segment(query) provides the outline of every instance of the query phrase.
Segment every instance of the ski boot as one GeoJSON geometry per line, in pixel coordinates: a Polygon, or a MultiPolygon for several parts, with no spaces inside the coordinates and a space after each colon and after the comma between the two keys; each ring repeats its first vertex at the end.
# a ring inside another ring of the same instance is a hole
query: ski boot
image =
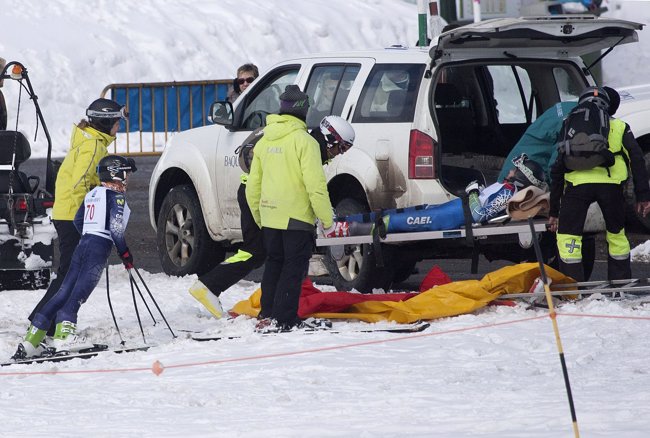
{"type": "Polygon", "coordinates": [[[329,319],[309,317],[301,321],[297,326],[299,329],[303,329],[307,331],[312,331],[327,330],[332,328],[332,323],[329,319]]]}
{"type": "Polygon", "coordinates": [[[207,309],[215,318],[219,319],[228,316],[227,312],[224,311],[218,297],[211,292],[201,281],[197,280],[189,289],[189,293],[207,309]]]}
{"type": "Polygon", "coordinates": [[[11,358],[13,360],[22,360],[40,356],[47,350],[47,346],[43,342],[46,334],[45,330],[38,329],[36,326],[30,325],[24,340],[19,344],[15,353],[11,358]]]}
{"type": "Polygon", "coordinates": [[[62,354],[82,351],[94,348],[96,346],[84,337],[76,335],[76,324],[69,321],[63,321],[56,324],[56,328],[52,344],[53,354],[62,354]]]}

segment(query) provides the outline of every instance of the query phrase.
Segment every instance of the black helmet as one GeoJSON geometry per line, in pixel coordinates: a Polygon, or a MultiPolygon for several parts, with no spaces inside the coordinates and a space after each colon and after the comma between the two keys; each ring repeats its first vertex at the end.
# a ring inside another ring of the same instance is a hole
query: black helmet
{"type": "Polygon", "coordinates": [[[600,87],[591,86],[584,89],[580,95],[578,102],[581,103],[588,101],[595,103],[600,108],[605,111],[609,111],[610,107],[610,99],[609,95],[606,90],[600,87]]]}
{"type": "Polygon", "coordinates": [[[112,100],[103,98],[99,98],[90,104],[86,111],[86,115],[91,125],[100,131],[108,134],[116,121],[127,118],[128,114],[123,106],[112,100]]]}
{"type": "Polygon", "coordinates": [[[512,162],[516,168],[514,175],[510,180],[518,189],[524,188],[533,185],[545,191],[547,190],[547,185],[545,181],[545,174],[544,170],[540,164],[534,161],[529,159],[525,153],[522,154],[512,159],[512,162]]]}
{"type": "Polygon", "coordinates": [[[127,158],[116,155],[108,155],[100,160],[97,166],[97,172],[101,182],[111,182],[115,181],[124,182],[129,172],[135,172],[137,169],[134,160],[131,158],[127,158]]]}

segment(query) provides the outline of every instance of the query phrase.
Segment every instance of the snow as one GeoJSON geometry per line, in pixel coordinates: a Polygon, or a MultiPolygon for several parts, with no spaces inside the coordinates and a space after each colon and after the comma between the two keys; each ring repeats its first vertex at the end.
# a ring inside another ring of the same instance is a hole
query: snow
{"type": "MultiPolygon", "coordinates": [[[[158,322],[156,327],[138,296],[139,310],[147,341],[154,346],[147,351],[123,354],[106,353],[93,359],[0,368],[2,408],[1,436],[267,436],[272,437],[333,436],[376,437],[413,436],[519,438],[571,436],[571,417],[551,323],[545,310],[527,310],[522,303],[515,307],[491,306],[474,314],[436,320],[424,333],[410,334],[345,332],[366,323],[334,322],[343,333],[293,333],[265,336],[253,333],[254,320],[241,317],[230,322],[216,320],[186,293],[195,277],[176,278],[139,271],[178,338],[173,339],[144,288],[140,287],[158,322]],[[243,338],[199,343],[183,330],[204,330],[211,334],[221,330],[243,338]],[[157,360],[165,367],[157,377],[151,369],[157,360]]],[[[649,426],[650,380],[647,367],[649,304],[636,301],[615,301],[594,297],[560,306],[559,324],[580,431],[586,437],[646,437],[649,426]]],[[[26,317],[40,297],[42,291],[7,291],[0,293],[0,357],[9,357],[26,330],[26,317]]],[[[106,297],[106,284],[103,280],[79,313],[80,332],[97,342],[119,345],[106,297]]],[[[119,265],[110,266],[110,295],[122,336],[130,346],[142,345],[126,271],[119,265]]],[[[259,285],[244,280],[221,296],[226,308],[249,296],[259,285]]]]}
{"type": "MultiPolygon", "coordinates": [[[[345,332],[363,323],[336,322],[342,333],[286,334],[264,337],[253,332],[254,321],[242,317],[231,322],[216,321],[186,293],[196,276],[177,278],[140,271],[178,338],[174,340],[156,312],[156,326],[138,296],[139,309],[147,341],[153,346],[149,351],[46,364],[0,368],[1,436],[107,436],[376,437],[413,436],[520,438],[572,436],[571,418],[552,325],[545,311],[493,305],[474,314],[436,320],[423,334],[406,334],[345,332]],[[193,342],[185,330],[216,332],[223,329],[242,338],[206,343],[193,342]],[[158,377],[150,370],[157,360],[166,368],[158,377]]],[[[373,48],[417,40],[415,4],[396,0],[293,0],[243,1],[140,0],[136,3],[123,1],[4,0],[0,56],[26,64],[55,143],[55,156],[66,153],[71,124],[80,119],[87,104],[109,83],[230,78],[238,65],[252,60],[264,71],[292,53],[373,48]]],[[[613,301],[597,296],[560,306],[559,326],[580,430],[584,437],[646,437],[649,429],[650,381],[648,369],[650,306],[638,300],[613,301]]],[[[11,356],[27,327],[27,318],[44,291],[0,291],[0,359],[11,356]]],[[[644,84],[650,36],[644,31],[639,45],[621,48],[605,58],[605,81],[615,86],[644,84]]],[[[79,314],[79,330],[96,342],[118,345],[120,339],[111,321],[104,278],[79,314]]],[[[129,346],[143,344],[133,307],[129,278],[121,266],[110,267],[110,293],[121,334],[129,346]]],[[[613,16],[649,23],[650,2],[610,2],[613,16]]],[[[243,280],[221,296],[226,308],[247,297],[260,285],[243,280]]],[[[16,87],[4,86],[12,117],[16,87]]],[[[33,113],[25,112],[25,132],[34,132],[33,113]]],[[[32,156],[44,157],[42,134],[32,156]]]]}

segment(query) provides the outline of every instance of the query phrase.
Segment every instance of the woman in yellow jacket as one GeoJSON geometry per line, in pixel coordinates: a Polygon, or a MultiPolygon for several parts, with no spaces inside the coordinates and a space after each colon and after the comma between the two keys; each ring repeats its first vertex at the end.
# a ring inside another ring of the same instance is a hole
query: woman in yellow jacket
{"type": "MultiPolygon", "coordinates": [[[[70,149],[63,161],[58,172],[55,187],[55,200],[52,217],[57,233],[59,245],[59,265],[56,278],[52,280],[45,294],[29,316],[29,321],[51,297],[57,293],[69,268],[72,255],[81,237],[73,224],[74,217],[86,194],[92,189],[100,184],[96,168],[100,160],[108,154],[108,146],[114,141],[121,119],[127,119],[124,107],[109,99],[100,98],[91,103],[86,112],[87,119],[81,120],[79,124],[73,126],[70,149]]],[[[51,327],[47,334],[52,335],[55,327],[51,327]]]]}

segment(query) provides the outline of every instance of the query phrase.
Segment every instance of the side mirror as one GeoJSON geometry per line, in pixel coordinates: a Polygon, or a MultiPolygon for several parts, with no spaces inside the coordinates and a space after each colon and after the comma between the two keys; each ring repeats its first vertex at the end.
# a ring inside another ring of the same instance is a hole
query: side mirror
{"type": "Polygon", "coordinates": [[[210,112],[207,118],[213,123],[225,126],[232,126],[234,118],[233,113],[233,108],[231,103],[226,101],[219,101],[213,103],[210,108],[210,112]]]}

